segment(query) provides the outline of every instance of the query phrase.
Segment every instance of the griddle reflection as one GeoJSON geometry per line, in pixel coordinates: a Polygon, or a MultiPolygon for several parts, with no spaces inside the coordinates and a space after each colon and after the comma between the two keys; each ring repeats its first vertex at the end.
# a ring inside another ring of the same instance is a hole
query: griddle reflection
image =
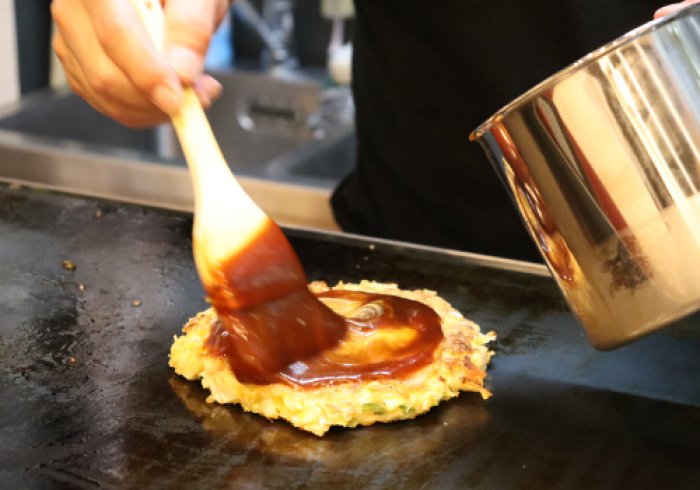
{"type": "MultiPolygon", "coordinates": [[[[408,474],[427,471],[426,464],[430,466],[430,472],[436,472],[436,466],[443,464],[435,456],[437,452],[444,455],[452,450],[462,452],[475,441],[489,422],[489,414],[481,397],[473,393],[463,393],[459,398],[445,402],[428,413],[412,420],[352,429],[334,428],[321,438],[297,429],[285,422],[278,421],[272,422],[260,416],[248,414],[237,406],[206,403],[207,393],[196,385],[174,374],[170,380],[170,386],[186,407],[200,422],[206,431],[224,438],[237,449],[255,450],[274,458],[284,457],[336,468],[361,468],[365,476],[369,466],[375,466],[379,472],[390,461],[392,471],[397,472],[397,464],[403,467],[399,473],[408,474]]],[[[449,458],[444,458],[444,464],[448,464],[449,458]]]]}

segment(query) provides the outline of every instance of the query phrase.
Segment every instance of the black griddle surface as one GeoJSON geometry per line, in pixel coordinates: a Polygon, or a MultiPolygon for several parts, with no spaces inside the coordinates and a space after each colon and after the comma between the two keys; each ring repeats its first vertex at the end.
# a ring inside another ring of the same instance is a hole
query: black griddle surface
{"type": "Polygon", "coordinates": [[[477,488],[481,489],[700,488],[700,318],[690,317],[678,325],[610,353],[592,350],[550,278],[480,264],[461,255],[297,230],[288,233],[312,279],[356,281],[362,278],[397,282],[404,288],[433,288],[466,315],[499,335],[487,383],[495,395],[487,401],[467,392],[415,420],[352,430],[334,429],[321,439],[298,431],[283,422],[271,422],[233,407],[208,405],[202,388],[173,374],[166,362],[172,339],[188,318],[206,306],[191,258],[191,215],[46,192],[0,186],[0,488],[277,488],[282,489],[477,488]],[[72,272],[61,267],[66,258],[78,266],[72,272]]]}

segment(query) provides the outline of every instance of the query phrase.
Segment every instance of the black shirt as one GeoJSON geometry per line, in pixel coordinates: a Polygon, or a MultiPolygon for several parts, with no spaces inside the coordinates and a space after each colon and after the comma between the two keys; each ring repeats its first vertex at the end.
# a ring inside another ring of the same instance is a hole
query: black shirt
{"type": "Polygon", "coordinates": [[[504,188],[479,145],[468,140],[469,133],[498,109],[534,85],[601,45],[650,20],[655,10],[669,1],[635,0],[528,0],[508,1],[484,0],[356,0],[356,22],[354,34],[353,86],[357,115],[358,160],[356,169],[336,190],[331,201],[338,224],[349,232],[527,260],[541,260],[504,188]]]}

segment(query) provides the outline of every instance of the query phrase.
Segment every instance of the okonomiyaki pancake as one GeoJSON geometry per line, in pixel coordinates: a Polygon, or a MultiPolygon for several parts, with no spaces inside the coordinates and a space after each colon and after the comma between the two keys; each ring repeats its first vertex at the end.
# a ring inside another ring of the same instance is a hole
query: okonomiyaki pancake
{"type": "Polygon", "coordinates": [[[171,349],[169,365],[180,375],[190,380],[201,380],[202,386],[210,391],[208,402],[239,404],[244,410],[272,419],[284,419],[299,428],[320,436],[334,426],[351,427],[413,418],[428,411],[442,401],[455,397],[462,391],[477,392],[485,399],[492,395],[484,386],[487,365],[493,353],[486,345],[495,339],[495,333],[482,334],[479,326],[464,317],[433,290],[400,290],[397,285],[363,281],[358,284],[340,283],[332,288],[322,282],[310,283],[309,288],[326,306],[347,319],[350,326],[347,337],[336,346],[307,361],[295,363],[279,374],[275,382],[264,384],[242,383],[238,381],[225,355],[219,355],[211,347],[219,328],[216,312],[211,308],[195,316],[184,327],[182,336],[176,337],[171,349]],[[406,306],[415,306],[407,317],[400,317],[391,328],[375,328],[373,321],[406,306]],[[428,335],[406,325],[418,318],[424,324],[431,314],[435,317],[438,332],[428,335]],[[421,352],[430,357],[417,362],[415,346],[419,334],[435,343],[421,352]],[[328,365],[335,366],[334,376],[326,377],[328,365]]]}

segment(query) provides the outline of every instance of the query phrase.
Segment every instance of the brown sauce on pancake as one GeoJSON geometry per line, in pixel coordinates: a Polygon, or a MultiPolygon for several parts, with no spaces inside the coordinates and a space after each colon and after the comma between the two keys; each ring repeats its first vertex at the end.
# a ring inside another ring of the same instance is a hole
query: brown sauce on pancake
{"type": "Polygon", "coordinates": [[[339,290],[332,290],[318,294],[321,299],[347,301],[358,305],[346,319],[348,334],[337,348],[324,351],[312,358],[292,364],[279,374],[279,378],[298,385],[312,387],[350,381],[367,381],[375,379],[401,378],[432,362],[435,350],[443,339],[440,317],[432,308],[418,301],[389,295],[339,290]]]}
{"type": "Polygon", "coordinates": [[[434,310],[420,302],[393,296],[352,291],[332,290],[318,295],[327,302],[336,302],[344,316],[337,314],[308,290],[306,276],[296,255],[279,228],[270,220],[270,225],[244,250],[221,265],[219,286],[206,288],[218,318],[205,345],[211,354],[225,357],[239,381],[246,383],[265,384],[284,382],[306,387],[312,387],[350,381],[403,377],[432,361],[435,349],[443,339],[440,318],[434,310]]]}

